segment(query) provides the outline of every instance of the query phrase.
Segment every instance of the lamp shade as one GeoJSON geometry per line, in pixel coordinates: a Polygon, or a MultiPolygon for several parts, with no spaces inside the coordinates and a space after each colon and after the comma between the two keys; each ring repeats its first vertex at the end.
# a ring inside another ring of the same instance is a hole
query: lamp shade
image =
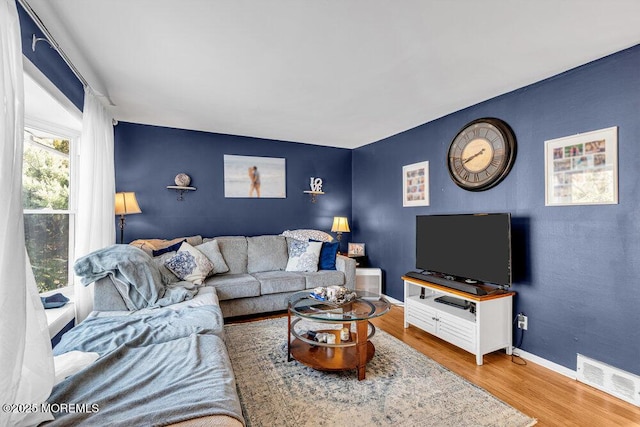
{"type": "Polygon", "coordinates": [[[118,215],[138,214],[142,212],[141,211],[139,206],[134,192],[121,192],[115,194],[115,214],[118,215]]]}
{"type": "Polygon", "coordinates": [[[348,221],[347,217],[334,217],[332,226],[331,231],[340,233],[345,232],[350,232],[348,221]]]}

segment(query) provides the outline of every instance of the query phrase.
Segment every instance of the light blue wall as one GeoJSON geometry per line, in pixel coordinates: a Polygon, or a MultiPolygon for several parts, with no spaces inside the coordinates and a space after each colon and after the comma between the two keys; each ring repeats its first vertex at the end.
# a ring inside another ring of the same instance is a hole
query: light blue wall
{"type": "MultiPolygon", "coordinates": [[[[529,327],[522,346],[524,350],[572,369],[576,368],[576,352],[640,375],[640,329],[638,325],[640,302],[640,205],[638,196],[640,147],[640,45],[544,81],[482,103],[353,151],[353,240],[365,243],[370,263],[385,270],[385,293],[403,300],[401,275],[415,268],[415,215],[425,214],[491,212],[511,212],[513,216],[516,309],[529,315],[529,327]],[[544,207],[544,141],[612,126],[619,126],[619,205],[544,207]],[[447,148],[455,135],[465,124],[478,117],[499,117],[514,129],[518,144],[518,154],[513,170],[501,184],[485,192],[467,192],[456,186],[449,177],[446,165],[447,148]],[[430,161],[430,207],[402,208],[401,166],[424,160],[430,161]]],[[[483,250],[472,242],[459,242],[469,250],[483,250]]]]}

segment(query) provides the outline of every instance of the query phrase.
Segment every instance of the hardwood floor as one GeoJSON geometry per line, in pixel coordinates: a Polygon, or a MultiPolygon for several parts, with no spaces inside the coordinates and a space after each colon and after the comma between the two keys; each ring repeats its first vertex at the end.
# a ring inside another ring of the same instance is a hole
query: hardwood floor
{"type": "MultiPolygon", "coordinates": [[[[528,361],[516,357],[512,363],[512,358],[503,352],[496,352],[484,356],[484,364],[478,367],[475,362],[475,356],[412,326],[404,330],[404,308],[395,305],[389,313],[372,321],[375,326],[401,340],[447,368],[486,390],[495,396],[526,414],[538,420],[537,427],[558,426],[602,427],[617,426],[640,426],[640,408],[586,385],[528,361]]],[[[283,313],[261,317],[260,319],[285,316],[283,313]]],[[[249,319],[236,319],[232,321],[255,321],[256,317],[249,319]]]]}
{"type": "Polygon", "coordinates": [[[613,397],[605,393],[531,362],[515,357],[513,364],[510,356],[503,352],[496,352],[484,356],[484,365],[476,366],[474,355],[447,343],[413,326],[404,329],[403,324],[404,308],[395,305],[389,313],[372,321],[379,328],[401,340],[454,372],[486,390],[495,396],[526,414],[537,419],[539,427],[554,426],[640,426],[640,408],[613,397]]]}

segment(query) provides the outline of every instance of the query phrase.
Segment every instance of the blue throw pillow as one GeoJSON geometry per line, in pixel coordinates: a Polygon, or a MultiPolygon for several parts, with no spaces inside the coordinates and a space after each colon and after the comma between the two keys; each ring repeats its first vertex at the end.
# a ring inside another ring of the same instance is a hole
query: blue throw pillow
{"type": "Polygon", "coordinates": [[[186,239],[169,246],[158,250],[153,250],[152,252],[152,256],[155,257],[159,256],[165,253],[178,251],[183,243],[186,242],[186,239]]]}
{"type": "MultiPolygon", "coordinates": [[[[336,258],[339,246],[339,242],[323,242],[320,254],[318,266],[318,270],[336,270],[336,258]]],[[[316,240],[311,239],[312,242],[316,240]]]]}

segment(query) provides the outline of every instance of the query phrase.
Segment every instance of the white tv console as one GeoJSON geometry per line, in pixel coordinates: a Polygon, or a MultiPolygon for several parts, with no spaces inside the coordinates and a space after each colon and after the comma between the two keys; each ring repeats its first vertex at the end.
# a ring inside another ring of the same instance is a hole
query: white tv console
{"type": "Polygon", "coordinates": [[[405,303],[404,318],[404,327],[407,328],[412,325],[476,355],[476,365],[483,365],[483,355],[497,350],[504,349],[508,355],[512,355],[512,308],[514,292],[497,290],[487,295],[478,296],[417,279],[404,276],[404,299],[405,303]],[[467,301],[471,304],[471,309],[464,309],[436,302],[435,297],[448,296],[467,301]],[[424,289],[424,298],[420,298],[422,289],[424,289]]]}

